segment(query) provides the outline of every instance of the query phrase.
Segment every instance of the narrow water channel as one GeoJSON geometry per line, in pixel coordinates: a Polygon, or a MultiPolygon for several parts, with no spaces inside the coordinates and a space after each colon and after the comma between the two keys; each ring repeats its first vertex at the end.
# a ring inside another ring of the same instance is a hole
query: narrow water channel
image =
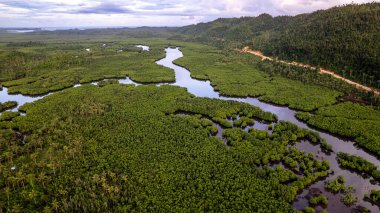
{"type": "MultiPolygon", "coordinates": [[[[19,94],[9,94],[8,92],[8,88],[5,87],[4,86],[0,92],[0,103],[3,103],[9,101],[16,101],[18,104],[18,106],[24,105],[26,103],[31,103],[44,97],[46,96],[38,96],[34,97],[26,96],[19,94]]],[[[17,110],[17,107],[14,109],[12,110],[17,110]]]]}
{"type": "MultiPolygon", "coordinates": [[[[380,166],[380,161],[372,155],[356,147],[353,141],[345,140],[331,134],[315,129],[296,119],[295,114],[296,112],[286,107],[282,107],[269,104],[262,102],[256,98],[238,98],[221,96],[211,85],[210,81],[203,81],[191,78],[190,71],[173,63],[177,59],[184,57],[179,48],[166,48],[166,57],[156,62],[157,64],[174,70],[175,74],[176,82],[169,84],[187,88],[188,92],[198,97],[217,98],[217,99],[237,101],[250,104],[277,115],[279,120],[289,121],[303,128],[309,129],[318,132],[327,142],[333,146],[334,153],[327,155],[322,152],[318,146],[314,146],[306,142],[298,143],[297,147],[307,152],[311,152],[315,154],[318,159],[325,159],[331,162],[331,169],[335,172],[326,179],[315,183],[299,194],[296,200],[293,204],[294,208],[300,210],[308,205],[307,201],[305,197],[309,192],[309,190],[317,188],[323,192],[329,199],[329,204],[326,209],[330,212],[351,212],[352,208],[346,207],[340,200],[340,195],[335,195],[324,190],[325,182],[334,179],[339,175],[344,175],[346,184],[352,184],[356,190],[355,194],[358,196],[359,200],[355,206],[362,206],[374,212],[379,212],[379,208],[367,202],[363,201],[364,193],[368,192],[372,189],[376,189],[380,190],[380,185],[371,184],[369,179],[366,179],[361,176],[346,170],[340,168],[336,159],[336,152],[343,152],[358,155],[375,164],[380,166]]],[[[17,101],[20,106],[26,103],[31,103],[46,96],[30,97],[19,94],[15,95],[8,94],[8,90],[4,87],[0,94],[0,102],[13,101],[17,101]]],[[[132,84],[139,85],[128,77],[118,81],[123,84],[132,84]]],[[[254,128],[264,129],[267,125],[256,122],[254,128]]],[[[149,51],[149,46],[137,45],[144,51],[149,51]]],[[[73,87],[81,86],[79,83],[73,87]]],[[[163,84],[157,84],[158,86],[163,84]]]]}
{"type": "MultiPolygon", "coordinates": [[[[333,146],[334,153],[327,155],[322,152],[318,146],[314,146],[307,142],[297,144],[298,148],[307,152],[314,153],[317,158],[321,160],[325,159],[331,162],[331,168],[334,172],[334,174],[325,179],[315,183],[298,195],[297,199],[292,206],[298,210],[305,208],[308,204],[306,197],[310,189],[318,188],[324,194],[328,197],[330,202],[326,209],[330,212],[351,212],[355,206],[350,208],[344,205],[340,199],[341,195],[335,195],[325,190],[324,187],[326,181],[332,180],[341,175],[345,177],[345,182],[347,185],[352,184],[356,190],[355,194],[358,196],[359,200],[355,205],[364,207],[374,212],[378,212],[379,208],[367,202],[363,201],[364,195],[372,189],[380,189],[380,185],[374,185],[370,183],[370,179],[366,179],[359,175],[339,167],[336,157],[336,152],[343,152],[360,156],[376,165],[380,165],[380,161],[374,156],[355,146],[353,141],[345,140],[335,136],[308,126],[308,125],[298,120],[295,116],[296,111],[290,109],[286,107],[277,106],[262,102],[256,98],[237,98],[221,96],[211,85],[210,81],[203,81],[191,78],[190,71],[173,63],[177,59],[184,57],[179,48],[166,48],[166,58],[156,62],[158,64],[175,70],[176,81],[173,85],[184,87],[191,93],[197,97],[215,98],[225,100],[230,100],[247,103],[251,105],[260,107],[262,109],[277,115],[279,120],[288,121],[297,125],[300,127],[318,132],[327,142],[333,146]]],[[[256,127],[266,126],[257,122],[256,127]]]]}

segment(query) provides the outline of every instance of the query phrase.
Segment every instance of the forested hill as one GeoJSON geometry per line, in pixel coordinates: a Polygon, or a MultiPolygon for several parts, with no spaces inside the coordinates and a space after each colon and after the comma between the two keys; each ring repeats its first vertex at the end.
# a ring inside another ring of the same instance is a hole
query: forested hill
{"type": "Polygon", "coordinates": [[[304,14],[292,17],[288,16],[273,17],[267,14],[263,14],[257,17],[249,17],[226,19],[218,19],[212,22],[188,26],[179,29],[180,34],[188,40],[193,40],[233,47],[242,47],[248,44],[253,49],[259,50],[268,55],[290,60],[302,62],[334,70],[345,77],[379,88],[380,82],[380,2],[359,5],[353,4],[319,11],[309,14],[304,14]]]}

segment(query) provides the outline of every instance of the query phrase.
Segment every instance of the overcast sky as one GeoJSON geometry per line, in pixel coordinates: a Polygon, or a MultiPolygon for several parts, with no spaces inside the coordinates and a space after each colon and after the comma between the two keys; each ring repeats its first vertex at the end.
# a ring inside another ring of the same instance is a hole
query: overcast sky
{"type": "Polygon", "coordinates": [[[0,27],[63,27],[118,26],[180,26],[213,20],[219,17],[229,17],[256,16],[262,13],[268,13],[274,16],[281,15],[293,15],[311,12],[320,9],[325,9],[337,5],[341,5],[353,2],[358,3],[373,2],[373,0],[0,0],[0,27]]]}

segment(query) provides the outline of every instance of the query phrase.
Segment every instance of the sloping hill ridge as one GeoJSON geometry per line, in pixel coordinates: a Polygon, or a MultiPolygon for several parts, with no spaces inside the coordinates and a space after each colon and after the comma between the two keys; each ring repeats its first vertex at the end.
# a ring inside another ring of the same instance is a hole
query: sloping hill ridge
{"type": "Polygon", "coordinates": [[[253,49],[259,50],[266,55],[292,61],[296,61],[330,69],[345,77],[373,87],[380,88],[380,3],[369,3],[360,5],[352,4],[295,16],[285,16],[273,17],[267,14],[263,14],[257,17],[247,17],[227,19],[218,19],[212,22],[182,27],[177,30],[188,40],[193,40],[225,46],[238,47],[249,46],[253,49]]]}

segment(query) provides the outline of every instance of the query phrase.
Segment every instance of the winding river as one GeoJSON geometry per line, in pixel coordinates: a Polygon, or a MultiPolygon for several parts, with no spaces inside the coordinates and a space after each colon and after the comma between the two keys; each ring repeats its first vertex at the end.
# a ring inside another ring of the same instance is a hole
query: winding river
{"type": "MultiPolygon", "coordinates": [[[[330,212],[350,212],[356,206],[362,206],[374,212],[378,212],[379,208],[368,202],[363,201],[364,195],[372,189],[380,190],[380,186],[376,184],[372,184],[369,178],[365,178],[357,174],[344,169],[340,168],[336,159],[336,152],[343,152],[358,155],[375,164],[380,166],[380,161],[374,156],[356,147],[354,142],[350,140],[346,140],[333,135],[311,127],[296,119],[295,114],[296,112],[286,107],[282,107],[269,104],[262,102],[256,98],[238,98],[221,96],[211,85],[209,81],[196,80],[191,77],[190,71],[173,63],[177,59],[184,57],[179,48],[166,48],[166,57],[156,62],[157,64],[175,70],[176,83],[163,83],[165,84],[174,85],[187,88],[188,92],[198,97],[217,98],[217,99],[237,101],[260,107],[262,109],[277,115],[279,120],[289,121],[303,128],[312,130],[318,132],[322,138],[326,140],[328,144],[332,144],[334,152],[329,155],[324,154],[318,146],[314,146],[307,142],[303,142],[297,143],[297,147],[307,152],[313,152],[318,159],[325,159],[331,162],[331,169],[335,172],[325,179],[317,182],[301,192],[293,203],[293,207],[299,211],[309,205],[306,197],[310,190],[320,189],[328,198],[329,202],[327,209],[330,212]],[[355,194],[360,198],[354,207],[348,207],[343,204],[340,199],[341,195],[335,195],[325,190],[324,189],[325,182],[334,179],[340,175],[344,176],[346,185],[352,184],[356,190],[355,194]]],[[[17,101],[19,106],[28,103],[41,99],[46,96],[30,97],[19,94],[15,95],[8,94],[8,90],[4,87],[0,94],[0,102],[13,101],[17,101]]],[[[122,84],[131,84],[140,85],[128,78],[118,81],[122,84]]],[[[254,128],[265,129],[266,125],[256,121],[254,128]]],[[[149,51],[149,46],[137,45],[145,51],[149,51]]],[[[79,83],[73,87],[81,86],[79,83]]],[[[157,84],[158,86],[163,84],[157,84]]]]}

